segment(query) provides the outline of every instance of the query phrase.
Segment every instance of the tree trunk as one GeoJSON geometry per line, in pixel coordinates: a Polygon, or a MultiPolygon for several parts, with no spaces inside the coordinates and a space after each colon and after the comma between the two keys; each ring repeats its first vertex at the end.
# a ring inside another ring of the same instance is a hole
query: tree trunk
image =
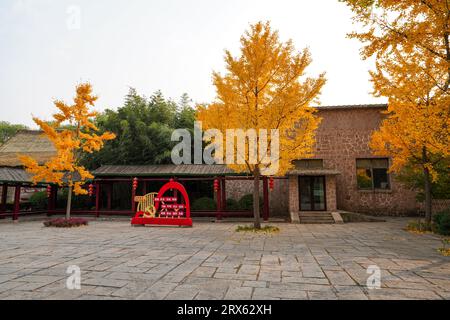
{"type": "Polygon", "coordinates": [[[260,209],[259,198],[260,175],[259,168],[254,169],[254,183],[253,198],[253,202],[254,222],[254,228],[257,229],[261,229],[260,216],[260,209]]]}
{"type": "Polygon", "coordinates": [[[427,226],[431,226],[432,214],[432,203],[431,184],[431,180],[430,173],[428,168],[424,168],[424,182],[425,202],[425,222],[427,226]]]}
{"type": "Polygon", "coordinates": [[[69,187],[68,190],[67,206],[66,209],[66,219],[69,220],[71,215],[71,209],[72,193],[72,187],[69,187]]]}

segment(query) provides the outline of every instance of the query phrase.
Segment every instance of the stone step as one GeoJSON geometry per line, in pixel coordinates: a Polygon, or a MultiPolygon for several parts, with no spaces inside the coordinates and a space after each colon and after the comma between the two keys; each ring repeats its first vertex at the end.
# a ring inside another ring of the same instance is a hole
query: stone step
{"type": "Polygon", "coordinates": [[[300,224],[335,224],[335,222],[333,221],[308,221],[300,220],[300,224]]]}
{"type": "Polygon", "coordinates": [[[305,224],[334,224],[335,222],[331,213],[325,212],[300,212],[299,215],[300,223],[305,224]]]}
{"type": "Polygon", "coordinates": [[[322,213],[318,214],[312,213],[301,213],[298,215],[305,217],[331,217],[331,214],[329,213],[322,213]]]}

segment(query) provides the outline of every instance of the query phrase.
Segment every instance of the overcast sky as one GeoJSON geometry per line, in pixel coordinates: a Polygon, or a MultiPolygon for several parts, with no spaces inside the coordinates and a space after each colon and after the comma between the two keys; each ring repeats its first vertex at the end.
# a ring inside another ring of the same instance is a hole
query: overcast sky
{"type": "Polygon", "coordinates": [[[52,99],[59,98],[71,101],[75,84],[88,80],[93,84],[95,93],[100,96],[96,107],[101,111],[107,108],[115,109],[121,106],[129,87],[134,87],[142,94],[149,95],[159,89],[168,97],[178,100],[182,93],[187,92],[195,102],[208,102],[214,98],[215,92],[211,79],[212,70],[224,70],[224,49],[229,49],[237,55],[239,47],[239,39],[250,23],[260,20],[270,20],[274,28],[279,30],[282,40],[293,39],[296,48],[310,47],[314,61],[308,71],[311,76],[326,70],[328,82],[322,92],[321,101],[323,105],[376,103],[385,101],[372,97],[368,71],[374,65],[370,62],[361,60],[359,55],[360,43],[346,38],[346,34],[354,29],[349,9],[337,0],[229,0],[225,1],[205,0],[70,0],[0,0],[0,100],[1,120],[32,125],[31,114],[48,120],[53,110],[52,99]]]}

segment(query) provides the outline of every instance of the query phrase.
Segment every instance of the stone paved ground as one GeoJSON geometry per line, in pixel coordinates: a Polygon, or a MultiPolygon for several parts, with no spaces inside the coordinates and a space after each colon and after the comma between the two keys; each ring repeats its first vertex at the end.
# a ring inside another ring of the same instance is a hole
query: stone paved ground
{"type": "Polygon", "coordinates": [[[450,258],[441,257],[435,250],[442,244],[432,235],[414,235],[401,230],[407,219],[391,219],[385,223],[369,223],[338,225],[304,225],[276,224],[282,229],[278,235],[262,235],[235,233],[236,223],[196,223],[193,229],[131,227],[127,221],[93,221],[89,227],[67,230],[44,228],[39,221],[18,223],[0,222],[0,299],[450,299],[450,258]],[[366,286],[367,275],[366,268],[370,265],[378,265],[382,270],[382,289],[369,291],[366,286]],[[82,290],[66,290],[67,268],[71,265],[78,265],[82,272],[82,290]]]}

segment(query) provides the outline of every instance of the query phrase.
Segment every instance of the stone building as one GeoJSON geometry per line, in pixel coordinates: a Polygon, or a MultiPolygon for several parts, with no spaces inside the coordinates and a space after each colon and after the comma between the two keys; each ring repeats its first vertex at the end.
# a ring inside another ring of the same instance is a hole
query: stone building
{"type": "Polygon", "coordinates": [[[313,159],[296,161],[296,168],[288,174],[288,184],[289,210],[291,217],[303,212],[320,211],[329,212],[340,210],[376,214],[387,214],[392,215],[412,213],[416,211],[416,193],[406,188],[396,181],[393,174],[389,172],[390,159],[373,155],[369,146],[370,138],[374,130],[378,129],[384,116],[382,112],[388,105],[352,105],[350,106],[335,106],[319,107],[318,115],[323,119],[316,135],[315,155],[313,159]]]}
{"type": "MultiPolygon", "coordinates": [[[[398,215],[418,212],[416,193],[400,184],[389,171],[390,159],[376,156],[370,150],[369,143],[372,133],[378,129],[384,116],[382,112],[388,105],[319,106],[317,115],[323,119],[317,131],[314,157],[310,159],[299,159],[295,161],[295,167],[283,177],[276,177],[273,191],[268,192],[267,177],[261,185],[261,193],[264,205],[265,217],[279,217],[296,222],[333,222],[333,212],[344,211],[384,215],[398,215]]],[[[232,212],[231,208],[227,208],[226,199],[233,199],[237,200],[246,194],[252,193],[253,183],[250,177],[232,172],[224,166],[192,165],[136,166],[129,164],[125,166],[103,166],[94,171],[97,194],[95,214],[132,214],[131,185],[135,177],[140,181],[138,192],[146,194],[152,186],[156,188],[160,180],[177,179],[187,185],[191,198],[202,197],[214,197],[217,201],[217,209],[210,212],[197,212],[198,217],[203,215],[231,217],[244,214],[250,216],[252,212],[232,212]],[[120,207],[116,208],[113,193],[122,184],[120,196],[128,199],[124,208],[120,207]],[[213,193],[212,183],[217,178],[220,183],[220,192],[213,193]]],[[[0,148],[0,182],[3,188],[0,216],[4,213],[8,187],[15,186],[17,190],[29,183],[29,178],[22,169],[17,167],[19,163],[15,153],[35,151],[44,158],[55,151],[49,149],[48,142],[37,132],[21,132],[0,148]],[[23,177],[16,178],[19,172],[23,177]]]]}
{"type": "MultiPolygon", "coordinates": [[[[280,177],[276,181],[274,190],[270,193],[270,208],[271,216],[289,216],[294,221],[303,215],[306,221],[308,217],[321,217],[332,219],[328,213],[338,211],[347,211],[380,215],[403,215],[417,212],[416,193],[406,188],[395,179],[394,174],[388,172],[390,162],[389,158],[374,156],[369,146],[369,142],[373,131],[378,129],[384,116],[382,112],[387,109],[387,105],[383,104],[368,105],[328,106],[318,107],[317,115],[323,119],[316,133],[316,142],[314,155],[313,159],[300,159],[295,162],[295,168],[284,177],[280,177]]],[[[237,198],[239,194],[252,192],[252,182],[233,182],[228,184],[227,197],[237,198]]]]}

